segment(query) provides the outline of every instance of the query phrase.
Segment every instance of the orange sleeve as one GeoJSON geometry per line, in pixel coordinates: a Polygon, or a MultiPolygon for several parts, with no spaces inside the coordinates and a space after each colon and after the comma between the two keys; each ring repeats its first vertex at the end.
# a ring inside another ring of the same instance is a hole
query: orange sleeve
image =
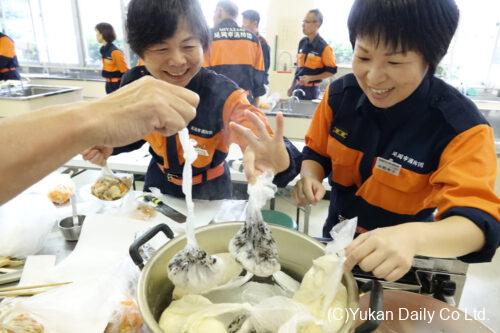
{"type": "Polygon", "coordinates": [[[210,47],[204,52],[204,59],[202,67],[209,67],[211,66],[210,57],[211,50],[212,46],[208,46],[210,47]]]}
{"type": "Polygon", "coordinates": [[[327,150],[329,134],[329,130],[333,119],[333,113],[331,108],[328,103],[329,97],[329,89],[327,89],[323,98],[321,102],[314,113],[314,114],[305,137],[305,143],[307,147],[308,147],[317,153],[326,157],[328,156],[327,150]]]}
{"type": "Polygon", "coordinates": [[[322,60],[323,64],[327,67],[337,67],[336,62],[335,55],[332,47],[328,45],[328,46],[325,47],[322,53],[322,60]]]}
{"type": "Polygon", "coordinates": [[[245,147],[240,137],[229,129],[229,122],[234,122],[252,130],[255,133],[257,133],[256,129],[253,124],[245,115],[245,109],[256,115],[265,125],[268,132],[271,134],[273,133],[265,114],[261,110],[249,103],[246,92],[241,89],[238,89],[231,94],[227,99],[224,105],[223,115],[225,131],[225,141],[228,143],[237,143],[243,151],[245,147]]]}
{"type": "Polygon", "coordinates": [[[261,45],[258,42],[253,44],[255,44],[255,52],[256,56],[255,61],[254,68],[259,71],[264,71],[265,67],[264,66],[264,59],[261,45]]]}
{"type": "Polygon", "coordinates": [[[0,39],[0,56],[3,56],[9,58],[14,58],[15,54],[15,49],[14,44],[11,39],[7,37],[3,37],[1,38],[0,39]]]}
{"type": "Polygon", "coordinates": [[[493,135],[493,129],[487,125],[478,125],[467,130],[455,137],[443,151],[438,168],[429,179],[435,189],[430,198],[432,201],[430,206],[436,206],[438,210],[437,216],[438,220],[441,214],[452,207],[467,207],[479,209],[489,214],[500,221],[500,200],[494,191],[497,169],[497,163],[493,135]]]}
{"type": "Polygon", "coordinates": [[[111,56],[118,69],[121,73],[124,73],[128,71],[128,69],[129,69],[125,59],[124,54],[122,51],[118,50],[114,50],[111,54],[111,56]]]}

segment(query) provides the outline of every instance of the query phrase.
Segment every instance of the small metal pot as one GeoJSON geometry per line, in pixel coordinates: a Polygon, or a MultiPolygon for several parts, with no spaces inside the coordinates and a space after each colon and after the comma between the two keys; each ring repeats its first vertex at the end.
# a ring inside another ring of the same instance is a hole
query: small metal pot
{"type": "MultiPolygon", "coordinates": [[[[170,304],[172,292],[174,287],[167,275],[167,267],[170,260],[174,255],[186,246],[186,237],[182,236],[175,238],[171,230],[164,224],[159,224],[137,239],[130,247],[130,255],[134,261],[142,270],[138,283],[138,304],[145,323],[153,333],[163,333],[159,326],[158,322],[162,312],[170,304]],[[171,240],[155,254],[144,267],[143,259],[139,253],[139,248],[161,231],[171,240]]],[[[269,225],[278,248],[282,270],[299,281],[310,268],[314,259],[324,255],[325,246],[316,240],[296,231],[273,225],[269,225]]],[[[200,247],[206,250],[209,254],[227,252],[228,244],[230,240],[241,227],[241,222],[213,224],[196,229],[196,237],[200,247]]],[[[357,309],[359,300],[357,284],[351,273],[344,273],[342,280],[347,289],[347,308],[357,309]]],[[[361,287],[364,289],[372,288],[370,307],[376,311],[381,309],[381,285],[377,282],[361,287]]],[[[369,332],[378,326],[379,321],[367,321],[356,328],[356,332],[369,332]]],[[[354,331],[355,320],[349,316],[339,332],[346,333],[354,331]]]]}
{"type": "Polygon", "coordinates": [[[59,229],[64,237],[66,241],[78,241],[82,226],[86,216],[84,215],[77,215],[78,220],[78,224],[74,226],[73,217],[71,216],[67,217],[59,221],[58,225],[59,229]]]}

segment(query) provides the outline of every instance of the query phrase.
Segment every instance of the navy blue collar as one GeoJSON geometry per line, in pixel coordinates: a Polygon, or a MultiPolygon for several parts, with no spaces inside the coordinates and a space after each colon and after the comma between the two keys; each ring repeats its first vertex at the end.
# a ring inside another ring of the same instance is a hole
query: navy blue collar
{"type": "Polygon", "coordinates": [[[237,28],[239,27],[237,23],[232,19],[228,18],[223,20],[215,27],[216,29],[226,27],[232,27],[237,28]]]}
{"type": "Polygon", "coordinates": [[[428,109],[429,96],[431,83],[430,83],[432,75],[427,74],[414,92],[404,100],[391,107],[384,109],[378,108],[372,105],[365,94],[361,95],[355,108],[360,111],[365,110],[369,112],[373,112],[376,118],[383,124],[389,127],[394,128],[410,118],[413,113],[424,111],[428,109]]]}

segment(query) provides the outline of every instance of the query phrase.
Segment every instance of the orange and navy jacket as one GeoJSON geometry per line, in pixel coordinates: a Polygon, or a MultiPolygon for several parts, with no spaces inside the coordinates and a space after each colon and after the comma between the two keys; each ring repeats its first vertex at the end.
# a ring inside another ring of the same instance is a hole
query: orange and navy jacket
{"type": "Polygon", "coordinates": [[[114,82],[119,82],[124,73],[127,72],[128,68],[123,52],[119,49],[112,43],[108,43],[100,48],[100,52],[102,57],[103,66],[102,71],[102,75],[107,81],[114,82]]]}
{"type": "MultiPolygon", "coordinates": [[[[254,126],[245,115],[246,109],[258,116],[264,123],[268,124],[264,114],[248,102],[245,92],[237,87],[231,80],[210,70],[201,68],[186,87],[199,95],[199,102],[195,118],[187,125],[191,138],[197,142],[198,157],[193,164],[193,177],[200,175],[205,176],[209,170],[223,165],[225,169],[224,174],[217,178],[193,186],[193,198],[211,200],[229,198],[232,196],[229,170],[225,161],[231,143],[237,143],[244,148],[236,134],[229,129],[229,122],[234,122],[254,130],[254,126]]],[[[181,187],[168,181],[168,177],[181,178],[184,163],[183,152],[177,135],[166,137],[158,133],[151,133],[142,140],[123,147],[114,148],[113,154],[139,149],[147,141],[150,145],[150,152],[152,156],[152,162],[147,172],[145,188],[156,187],[166,194],[182,197],[181,187]],[[158,168],[157,164],[161,165],[162,172],[161,176],[151,181],[153,172],[158,176],[158,168]]],[[[298,173],[295,161],[300,153],[289,141],[285,140],[291,163],[288,169],[275,176],[274,182],[279,186],[284,186],[298,173]]],[[[122,86],[149,74],[145,67],[135,67],[123,76],[122,86]]]]}
{"type": "Polygon", "coordinates": [[[263,54],[258,38],[252,33],[238,26],[234,20],[226,19],[213,29],[212,41],[208,50],[205,54],[204,62],[203,66],[227,77],[234,81],[239,87],[249,92],[254,97],[258,97],[265,94],[265,78],[263,54]]]}
{"type": "Polygon", "coordinates": [[[313,160],[322,165],[332,187],[328,220],[323,231],[325,237],[340,217],[349,218],[357,216],[360,232],[407,222],[440,220],[455,215],[466,217],[476,224],[485,234],[486,243],[482,250],[464,256],[459,259],[469,262],[490,261],[500,243],[500,200],[494,192],[497,163],[492,129],[473,103],[453,88],[434,76],[427,75],[413,94],[403,101],[388,109],[377,109],[371,104],[358,85],[354,76],[349,74],[333,82],[314,115],[305,139],[303,160],[313,160]]]}
{"type": "Polygon", "coordinates": [[[270,47],[265,38],[259,34],[257,36],[259,40],[261,47],[263,55],[264,67],[265,77],[264,82],[265,84],[269,84],[268,76],[270,65],[270,47]]]}
{"type": "Polygon", "coordinates": [[[19,66],[15,50],[14,42],[6,35],[0,32],[0,80],[20,79],[20,76],[17,70],[19,66]]]}
{"type": "MultiPolygon", "coordinates": [[[[295,75],[296,80],[299,76],[308,75],[318,75],[327,72],[334,74],[337,72],[337,67],[334,53],[332,47],[328,45],[324,39],[318,34],[311,43],[308,37],[304,37],[299,43],[297,58],[297,67],[295,75]]],[[[309,83],[313,84],[321,83],[321,80],[317,80],[309,83]]]]}

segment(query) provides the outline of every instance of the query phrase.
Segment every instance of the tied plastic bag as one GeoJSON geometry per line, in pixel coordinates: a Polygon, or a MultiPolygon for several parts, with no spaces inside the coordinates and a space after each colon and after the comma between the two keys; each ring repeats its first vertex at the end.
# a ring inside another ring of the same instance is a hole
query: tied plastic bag
{"type": "Polygon", "coordinates": [[[47,194],[50,200],[56,205],[63,205],[69,203],[70,198],[75,192],[76,187],[74,182],[68,174],[54,174],[47,178],[47,183],[49,187],[47,194]]]}
{"type": "Polygon", "coordinates": [[[325,250],[326,254],[314,260],[313,265],[304,276],[299,289],[292,299],[303,304],[308,308],[309,312],[317,318],[323,320],[325,324],[325,328],[327,332],[336,332],[342,325],[345,318],[339,318],[342,316],[329,316],[329,313],[338,307],[345,308],[347,301],[347,291],[345,287],[341,282],[345,257],[344,249],[353,239],[357,223],[357,218],[345,221],[338,224],[332,229],[331,234],[334,240],[328,244],[325,250]]]}
{"type": "Polygon", "coordinates": [[[13,311],[14,305],[13,301],[9,300],[0,303],[0,333],[44,333],[45,331],[44,326],[37,321],[34,317],[29,314],[25,313],[16,313],[13,311]]]}
{"type": "Polygon", "coordinates": [[[264,300],[251,308],[250,314],[246,316],[246,320],[237,332],[240,333],[266,333],[270,332],[285,333],[325,333],[323,322],[310,314],[305,306],[298,302],[296,302],[287,297],[280,296],[276,296],[264,300]]]}
{"type": "Polygon", "coordinates": [[[44,327],[44,333],[83,333],[104,332],[110,320],[112,320],[111,327],[112,333],[119,332],[112,327],[122,327],[130,330],[122,332],[132,333],[145,332],[142,322],[135,307],[129,306],[124,307],[123,301],[130,299],[135,293],[139,272],[130,258],[126,257],[116,265],[103,272],[101,276],[81,280],[55,288],[29,298],[15,299],[8,311],[8,316],[16,316],[20,314],[25,314],[33,318],[44,327]]]}
{"type": "Polygon", "coordinates": [[[205,297],[198,295],[187,295],[179,300],[172,302],[167,309],[165,309],[160,318],[159,325],[164,333],[189,333],[208,332],[212,333],[225,332],[237,332],[243,323],[251,309],[250,304],[223,303],[217,304],[213,304],[205,297]]]}
{"type": "Polygon", "coordinates": [[[280,266],[277,246],[272,236],[270,228],[264,221],[262,215],[261,210],[269,199],[273,198],[277,188],[272,182],[274,175],[268,171],[259,176],[255,184],[248,184],[248,190],[249,198],[245,222],[242,227],[231,240],[229,244],[229,251],[242,266],[248,271],[258,276],[267,277],[280,270],[280,266]]]}
{"type": "Polygon", "coordinates": [[[45,194],[27,193],[23,193],[0,207],[0,257],[6,256],[8,257],[23,258],[29,255],[33,255],[41,250],[47,237],[51,231],[57,219],[57,210],[45,194]]]}
{"type": "Polygon", "coordinates": [[[119,308],[115,312],[112,317],[104,333],[146,333],[147,331],[143,324],[143,320],[140,313],[137,303],[131,296],[127,296],[129,297],[124,299],[120,302],[119,308]]]}

